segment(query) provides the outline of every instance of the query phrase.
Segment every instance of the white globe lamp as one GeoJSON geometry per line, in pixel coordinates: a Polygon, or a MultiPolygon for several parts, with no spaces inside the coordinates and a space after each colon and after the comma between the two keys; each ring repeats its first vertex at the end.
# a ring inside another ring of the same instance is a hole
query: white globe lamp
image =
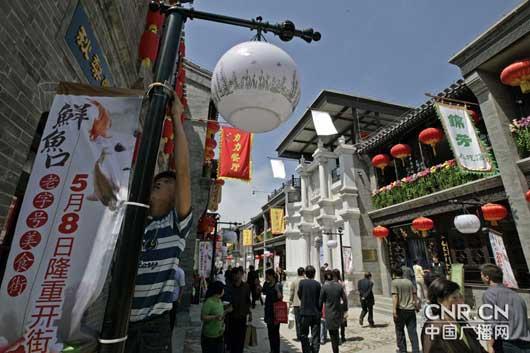
{"type": "Polygon", "coordinates": [[[237,233],[236,235],[235,231],[229,230],[223,230],[222,234],[223,240],[224,242],[228,243],[232,243],[232,244],[237,242],[237,233]]]}
{"type": "Polygon", "coordinates": [[[454,224],[456,228],[460,233],[467,234],[472,234],[477,232],[480,230],[481,224],[480,219],[476,215],[470,214],[462,214],[464,215],[459,215],[454,218],[454,224]]]}
{"type": "Polygon", "coordinates": [[[328,248],[333,249],[337,248],[338,244],[337,240],[328,240],[327,243],[328,248]]]}
{"type": "Polygon", "coordinates": [[[295,62],[285,51],[269,43],[257,41],[249,41],[234,46],[223,55],[218,62],[213,72],[211,83],[211,90],[212,98],[221,116],[232,125],[240,129],[251,132],[260,133],[270,131],[278,127],[291,116],[300,99],[300,84],[295,62]]]}

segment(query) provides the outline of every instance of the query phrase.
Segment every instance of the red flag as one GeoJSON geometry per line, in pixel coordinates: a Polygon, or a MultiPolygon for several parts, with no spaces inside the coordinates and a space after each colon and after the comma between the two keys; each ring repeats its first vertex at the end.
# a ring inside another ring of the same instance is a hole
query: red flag
{"type": "Polygon", "coordinates": [[[249,181],[251,180],[251,154],[252,134],[235,128],[222,128],[221,133],[220,158],[218,170],[218,178],[239,179],[249,181]]]}

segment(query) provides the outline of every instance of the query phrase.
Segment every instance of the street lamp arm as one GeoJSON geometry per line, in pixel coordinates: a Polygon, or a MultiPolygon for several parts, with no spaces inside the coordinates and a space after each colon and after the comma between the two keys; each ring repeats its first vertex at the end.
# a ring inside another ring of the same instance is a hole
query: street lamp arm
{"type": "Polygon", "coordinates": [[[167,13],[176,12],[191,20],[195,19],[199,19],[242,27],[248,28],[252,30],[263,31],[264,33],[271,32],[278,36],[282,41],[289,41],[294,37],[298,37],[309,43],[313,41],[319,41],[321,38],[321,34],[311,29],[300,30],[296,28],[294,23],[288,20],[281,23],[271,24],[268,22],[262,22],[260,18],[256,19],[248,20],[227,16],[194,10],[193,8],[185,8],[177,5],[173,6],[152,1],[150,5],[152,9],[159,9],[163,12],[167,13]]]}

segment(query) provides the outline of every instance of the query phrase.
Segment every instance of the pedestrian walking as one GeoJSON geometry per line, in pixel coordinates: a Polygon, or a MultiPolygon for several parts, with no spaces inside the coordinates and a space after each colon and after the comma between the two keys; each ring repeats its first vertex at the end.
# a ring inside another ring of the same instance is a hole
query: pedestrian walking
{"type": "Polygon", "coordinates": [[[251,304],[251,295],[249,285],[242,281],[244,272],[241,267],[237,267],[232,270],[231,276],[232,280],[231,294],[230,303],[233,311],[227,315],[227,328],[225,337],[229,340],[230,353],[242,353],[244,348],[244,344],[247,325],[247,321],[252,321],[251,304]]]}
{"type": "MultiPolygon", "coordinates": [[[[341,337],[341,343],[345,343],[346,341],[345,329],[347,326],[348,309],[348,305],[347,301],[343,303],[343,311],[344,313],[340,331],[341,337]]],[[[338,282],[342,287],[344,291],[345,295],[346,293],[346,288],[345,284],[342,280],[342,278],[340,270],[334,268],[333,273],[333,280],[338,282]]]]}
{"type": "Polygon", "coordinates": [[[263,304],[263,300],[261,297],[261,289],[258,272],[256,271],[254,266],[250,265],[252,266],[249,266],[249,270],[247,276],[247,282],[250,288],[252,297],[252,308],[255,308],[256,301],[259,300],[262,306],[263,304]]]}
{"type": "Polygon", "coordinates": [[[303,353],[318,353],[320,348],[320,324],[322,312],[322,308],[320,305],[320,298],[321,284],[315,280],[316,271],[314,267],[310,265],[305,268],[306,279],[300,280],[297,294],[300,300],[301,336],[301,344],[303,353]],[[309,331],[311,332],[311,342],[308,337],[309,331]]]}
{"type": "Polygon", "coordinates": [[[430,270],[433,282],[435,278],[446,278],[445,263],[440,261],[438,256],[434,254],[433,258],[433,262],[431,263],[430,270]]]}
{"type": "MultiPolygon", "coordinates": [[[[322,307],[321,325],[320,332],[320,344],[323,345],[327,342],[327,330],[328,332],[326,321],[326,316],[325,307],[322,307]]],[[[328,267],[324,266],[323,269],[323,281],[322,279],[323,284],[322,285],[333,280],[333,275],[331,270],[324,269],[328,267]]]]}
{"type": "Polygon", "coordinates": [[[295,318],[296,341],[300,341],[301,338],[300,333],[300,299],[297,294],[299,286],[301,280],[305,279],[305,269],[301,266],[297,271],[298,277],[290,283],[290,293],[289,304],[293,311],[295,318]]]}
{"type": "Polygon", "coordinates": [[[218,281],[224,284],[226,284],[226,278],[222,268],[219,268],[215,276],[215,281],[218,281]]]}
{"type": "Polygon", "coordinates": [[[497,337],[487,342],[489,352],[502,353],[530,353],[530,331],[527,319],[527,307],[525,302],[521,296],[511,289],[503,285],[503,270],[494,264],[484,264],[481,269],[481,278],[489,288],[484,292],[482,300],[484,304],[488,304],[496,308],[503,310],[508,306],[508,313],[507,318],[502,317],[496,318],[491,309],[485,309],[484,314],[488,315],[491,319],[492,333],[498,332],[496,329],[495,321],[505,321],[502,325],[508,324],[507,337],[497,337]]]}
{"type": "Polygon", "coordinates": [[[361,306],[362,310],[359,318],[359,322],[360,326],[363,326],[363,322],[366,315],[368,314],[368,322],[370,327],[374,327],[373,312],[373,307],[375,303],[375,300],[373,292],[373,283],[371,279],[371,272],[366,272],[363,279],[359,280],[357,286],[360,298],[361,306]]]}
{"type": "Polygon", "coordinates": [[[420,259],[415,259],[414,262],[413,268],[414,274],[416,280],[416,284],[417,294],[420,301],[423,301],[427,299],[427,288],[425,284],[425,281],[424,270],[420,263],[420,259]]]}
{"type": "MultiPolygon", "coordinates": [[[[224,293],[224,283],[217,281],[210,284],[205,295],[206,299],[202,306],[201,315],[201,319],[203,323],[201,335],[201,341],[202,353],[224,353],[224,338],[225,324],[224,326],[225,315],[231,311],[231,307],[224,308],[221,298],[224,293]]],[[[149,352],[155,352],[153,349],[149,352]]],[[[151,345],[153,342],[149,342],[151,345]]]]}
{"type": "Polygon", "coordinates": [[[444,278],[437,278],[430,286],[428,292],[428,296],[430,304],[436,304],[437,307],[430,306],[430,319],[427,320],[422,330],[421,336],[423,351],[425,353],[487,353],[481,345],[473,328],[460,318],[453,317],[449,312],[456,312],[457,305],[464,304],[463,297],[460,291],[459,285],[444,278]],[[447,327],[454,328],[456,335],[450,339],[446,338],[447,327]],[[441,306],[448,310],[440,310],[441,306]]]}
{"type": "Polygon", "coordinates": [[[326,281],[320,292],[319,305],[320,306],[325,308],[325,317],[327,329],[329,330],[333,353],[339,353],[339,330],[342,326],[344,315],[344,307],[347,306],[347,298],[343,286],[338,281],[340,277],[340,271],[339,273],[339,278],[335,277],[330,281],[326,281]]]}
{"type": "Polygon", "coordinates": [[[407,332],[412,346],[412,353],[420,353],[419,344],[416,329],[416,311],[419,311],[419,307],[416,294],[416,290],[412,282],[408,279],[403,278],[403,270],[398,266],[394,271],[395,278],[392,282],[391,289],[392,287],[393,316],[395,327],[396,337],[399,353],[407,353],[407,347],[405,333],[405,327],[407,328],[407,332]]]}
{"type": "Polygon", "coordinates": [[[410,280],[412,282],[415,287],[416,285],[414,271],[407,265],[405,261],[403,261],[401,267],[403,274],[403,278],[410,280]]]}
{"type": "Polygon", "coordinates": [[[184,111],[179,99],[175,99],[172,108],[173,130],[176,142],[174,153],[176,168],[179,172],[166,171],[155,175],[150,196],[149,219],[144,231],[136,278],[136,283],[130,316],[125,351],[129,353],[157,352],[162,353],[171,352],[171,327],[170,312],[173,306],[173,296],[175,288],[175,271],[192,225],[191,198],[188,145],[180,117],[184,111]]]}
{"type": "Polygon", "coordinates": [[[273,307],[274,303],[283,299],[283,291],[282,286],[278,281],[276,274],[272,268],[269,268],[265,273],[265,277],[266,281],[263,286],[263,292],[265,295],[264,320],[267,326],[269,342],[271,353],[280,353],[280,324],[274,323],[274,309],[273,307]]]}
{"type": "Polygon", "coordinates": [[[183,270],[177,265],[175,273],[175,288],[173,294],[173,301],[172,308],[170,314],[170,320],[171,330],[173,330],[175,325],[178,308],[182,300],[182,296],[184,291],[185,283],[185,274],[183,270]]]}

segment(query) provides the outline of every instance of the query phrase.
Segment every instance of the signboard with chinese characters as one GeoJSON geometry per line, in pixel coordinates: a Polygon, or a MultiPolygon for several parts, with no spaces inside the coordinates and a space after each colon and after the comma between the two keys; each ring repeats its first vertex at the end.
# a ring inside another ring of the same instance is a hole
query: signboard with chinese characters
{"type": "Polygon", "coordinates": [[[251,229],[244,229],[243,232],[243,246],[252,246],[252,242],[253,234],[251,229]]]}
{"type": "Polygon", "coordinates": [[[465,107],[436,103],[435,106],[454,154],[458,165],[464,170],[478,172],[488,172],[492,170],[492,165],[488,155],[483,150],[467,109],[465,107]]]}
{"type": "Polygon", "coordinates": [[[451,274],[450,276],[452,281],[456,283],[460,286],[460,291],[463,295],[464,293],[464,264],[460,263],[453,263],[451,266],[451,274]]]}
{"type": "Polygon", "coordinates": [[[199,263],[198,270],[201,277],[205,278],[209,277],[211,271],[212,263],[212,252],[213,254],[212,246],[212,242],[208,241],[201,241],[199,244],[199,263]]]}
{"type": "Polygon", "coordinates": [[[88,81],[91,85],[107,87],[112,85],[112,79],[109,67],[102,49],[99,44],[96,38],[90,22],[86,14],[81,2],[79,2],[75,10],[71,21],[65,35],[65,40],[72,53],[88,81]]]}
{"type": "Polygon", "coordinates": [[[497,266],[502,269],[503,273],[503,282],[504,286],[511,288],[519,288],[513,272],[506,250],[505,246],[503,241],[502,234],[489,228],[489,237],[493,253],[497,266]]]}
{"type": "MultiPolygon", "coordinates": [[[[25,353],[60,351],[64,342],[83,342],[97,338],[84,336],[80,331],[83,314],[100,293],[109,269],[124,212],[123,202],[127,200],[130,169],[135,141],[134,133],[137,127],[142,98],[130,90],[106,89],[76,84],[61,83],[52,105],[21,207],[5,274],[0,289],[0,333],[11,345],[22,340],[26,346],[25,353]]],[[[98,329],[83,322],[84,332],[98,329]]]]}
{"type": "Polygon", "coordinates": [[[271,208],[270,211],[271,222],[272,234],[274,235],[283,234],[285,229],[284,222],[284,212],[283,208],[271,208]]]}
{"type": "Polygon", "coordinates": [[[222,179],[238,179],[247,181],[251,181],[251,154],[252,134],[235,128],[224,127],[221,131],[220,160],[218,170],[218,177],[222,179]]]}

